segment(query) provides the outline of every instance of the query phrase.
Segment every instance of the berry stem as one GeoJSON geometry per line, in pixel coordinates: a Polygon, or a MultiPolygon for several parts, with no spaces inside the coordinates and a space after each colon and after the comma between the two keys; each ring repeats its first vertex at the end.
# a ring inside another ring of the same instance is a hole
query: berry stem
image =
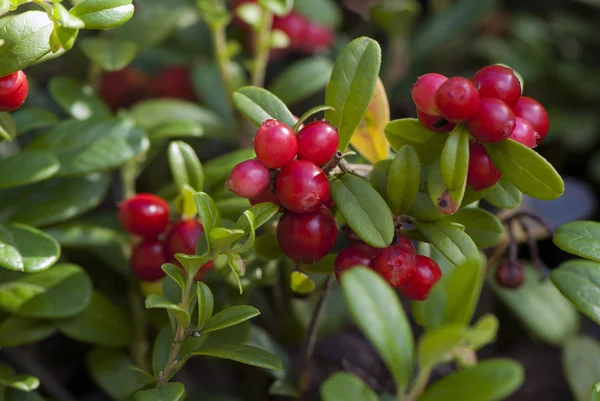
{"type": "Polygon", "coordinates": [[[255,48],[256,50],[252,74],[252,85],[260,87],[264,86],[264,83],[267,65],[269,60],[271,31],[273,20],[273,15],[268,9],[263,9],[262,22],[256,36],[255,48]]]}
{"type": "Polygon", "coordinates": [[[431,373],[431,369],[422,369],[419,373],[409,393],[404,397],[403,391],[398,391],[398,401],[416,401],[418,398],[424,391],[429,381],[431,373]]]}

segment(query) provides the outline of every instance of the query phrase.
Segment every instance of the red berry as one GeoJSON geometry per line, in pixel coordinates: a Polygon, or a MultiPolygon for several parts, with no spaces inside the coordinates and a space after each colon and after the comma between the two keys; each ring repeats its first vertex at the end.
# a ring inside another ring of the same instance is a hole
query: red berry
{"type": "Polygon", "coordinates": [[[304,160],[296,160],[283,167],[276,178],[276,194],[282,205],[288,209],[298,213],[302,213],[314,211],[326,202],[329,196],[329,183],[326,174],[314,163],[304,160]]]}
{"type": "Polygon", "coordinates": [[[269,168],[280,168],[291,162],[296,156],[298,149],[298,143],[297,138],[292,129],[285,124],[273,119],[264,121],[258,130],[254,139],[254,148],[259,161],[269,168]]]}
{"type": "Polygon", "coordinates": [[[119,219],[122,225],[128,232],[139,235],[145,238],[155,238],[164,232],[169,222],[169,204],[162,198],[152,194],[144,193],[140,193],[120,203],[119,219]]]}
{"type": "Polygon", "coordinates": [[[546,136],[549,129],[549,117],[544,107],[538,102],[536,100],[529,97],[521,97],[512,108],[516,116],[521,117],[528,121],[539,135],[538,145],[546,136]]]}
{"type": "Polygon", "coordinates": [[[491,65],[481,69],[473,76],[472,81],[478,89],[481,98],[495,98],[501,100],[510,106],[514,105],[521,96],[521,85],[519,80],[511,68],[498,65],[491,65]]]}
{"type": "Polygon", "coordinates": [[[26,100],[28,93],[28,81],[25,73],[21,70],[15,72],[2,77],[0,77],[0,112],[5,112],[12,111],[20,107],[26,100]]]}
{"type": "Polygon", "coordinates": [[[524,266],[520,261],[516,261],[512,262],[508,260],[504,259],[499,264],[495,272],[495,278],[497,283],[502,287],[511,289],[515,289],[519,287],[524,283],[525,277],[524,266]]]}
{"type": "Polygon", "coordinates": [[[485,149],[484,146],[478,143],[471,143],[470,146],[469,165],[468,166],[467,185],[477,191],[493,186],[499,181],[502,175],[490,158],[485,149]]]}
{"type": "Polygon", "coordinates": [[[335,220],[331,212],[325,206],[308,213],[295,213],[289,210],[284,212],[276,228],[277,241],[284,254],[296,262],[305,263],[313,263],[324,257],[333,248],[337,234],[337,229],[335,220]]]}
{"type": "Polygon", "coordinates": [[[467,127],[472,136],[481,142],[488,143],[498,142],[503,140],[510,136],[515,126],[515,115],[508,105],[499,99],[491,98],[482,98],[479,103],[479,107],[476,114],[472,118],[467,121],[467,127]]]}
{"type": "Polygon", "coordinates": [[[515,125],[513,130],[509,138],[514,140],[530,148],[534,148],[539,137],[539,136],[530,123],[526,120],[520,117],[515,117],[515,125]]]}
{"type": "Polygon", "coordinates": [[[305,126],[298,134],[298,158],[310,161],[320,166],[328,162],[334,155],[338,147],[339,139],[337,129],[326,122],[322,121],[313,121],[305,126]]]}
{"type": "Polygon", "coordinates": [[[161,71],[159,74],[152,78],[151,85],[154,96],[161,98],[172,98],[185,100],[193,102],[197,100],[193,87],[191,79],[191,74],[189,68],[185,66],[171,66],[161,71]]]}
{"type": "Polygon", "coordinates": [[[328,50],[332,46],[334,39],[334,34],[332,30],[322,25],[312,22],[308,22],[305,28],[304,39],[300,45],[302,50],[306,51],[307,53],[311,53],[328,50]]]}
{"type": "Polygon", "coordinates": [[[406,237],[400,236],[399,235],[397,244],[404,247],[411,252],[416,254],[416,250],[414,245],[411,240],[406,237]]]}
{"type": "Polygon", "coordinates": [[[415,276],[417,269],[416,255],[402,243],[396,243],[380,251],[371,263],[371,267],[375,269],[392,287],[397,288],[404,283],[408,282],[415,276]]]}
{"type": "MultiPolygon", "coordinates": [[[[187,220],[179,221],[172,226],[165,240],[166,253],[170,259],[173,259],[175,254],[180,253],[188,255],[196,255],[196,246],[204,230],[203,225],[195,219],[189,219],[187,220]]],[[[213,262],[211,261],[203,265],[196,278],[196,280],[200,280],[203,276],[205,272],[213,266],[213,262]],[[199,275],[202,271],[203,275],[199,275]]]]}
{"type": "Polygon", "coordinates": [[[441,84],[435,94],[435,103],[441,116],[452,122],[460,122],[468,119],[475,115],[479,105],[480,97],[476,87],[470,80],[462,77],[452,77],[441,84]]]}
{"type": "Polygon", "coordinates": [[[167,260],[165,253],[165,249],[159,240],[144,240],[133,249],[130,261],[130,265],[135,276],[144,281],[155,281],[160,279],[165,276],[165,274],[161,267],[167,260]]]}
{"type": "Polygon", "coordinates": [[[340,281],[341,274],[345,271],[357,266],[368,266],[380,250],[365,243],[357,244],[351,245],[343,249],[338,255],[335,261],[335,272],[338,282],[340,281]]]}
{"type": "Polygon", "coordinates": [[[273,203],[281,207],[281,203],[271,189],[267,189],[257,197],[250,198],[249,201],[251,205],[255,205],[260,203],[269,202],[273,203]]]}
{"type": "Polygon", "coordinates": [[[436,93],[438,89],[448,78],[443,75],[435,73],[429,73],[419,77],[411,90],[412,99],[417,108],[417,110],[430,116],[439,116],[439,112],[435,102],[436,93]]]}
{"type": "Polygon", "coordinates": [[[106,72],[102,77],[99,88],[99,95],[104,102],[108,105],[110,109],[114,111],[121,107],[128,107],[140,100],[146,97],[146,89],[149,79],[143,71],[132,68],[126,68],[118,71],[106,72]]]}
{"type": "Polygon", "coordinates": [[[439,133],[447,133],[453,130],[456,124],[448,121],[439,116],[428,115],[424,113],[417,109],[417,116],[421,124],[431,131],[439,133]]]}
{"type": "Polygon", "coordinates": [[[428,257],[421,255],[416,256],[417,269],[416,273],[412,279],[399,287],[400,291],[408,298],[412,300],[422,301],[427,299],[431,288],[442,278],[442,273],[437,263],[428,257]]]}
{"type": "Polygon", "coordinates": [[[233,168],[226,182],[226,185],[228,189],[237,195],[244,198],[253,198],[259,196],[269,188],[270,180],[270,172],[265,166],[256,159],[252,159],[240,163],[233,168]]]}
{"type": "Polygon", "coordinates": [[[283,31],[288,37],[290,41],[290,48],[297,50],[303,49],[306,35],[310,22],[302,15],[296,12],[292,12],[282,17],[275,16],[273,20],[273,29],[277,29],[283,31]]]}

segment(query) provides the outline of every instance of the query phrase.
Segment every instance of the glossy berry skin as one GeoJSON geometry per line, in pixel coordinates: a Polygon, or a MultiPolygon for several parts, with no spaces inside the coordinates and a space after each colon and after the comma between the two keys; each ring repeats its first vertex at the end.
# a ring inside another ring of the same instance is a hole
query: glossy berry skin
{"type": "Polygon", "coordinates": [[[537,141],[539,136],[530,123],[526,120],[520,117],[515,117],[515,125],[513,130],[509,138],[514,140],[530,148],[536,147],[537,141]]]}
{"type": "Polygon", "coordinates": [[[411,280],[415,275],[417,271],[417,263],[415,253],[402,244],[398,243],[390,246],[380,251],[372,261],[370,266],[380,274],[392,287],[397,288],[411,280]]]}
{"type": "Polygon", "coordinates": [[[549,129],[549,117],[544,107],[538,102],[536,100],[529,97],[521,97],[512,108],[516,116],[521,117],[528,121],[533,127],[539,136],[538,144],[543,141],[547,134],[549,129]]]}
{"type": "Polygon", "coordinates": [[[334,155],[338,147],[339,139],[337,129],[326,122],[322,121],[313,121],[300,130],[298,134],[298,158],[310,161],[319,166],[323,165],[329,161],[334,155]]]}
{"type": "Polygon", "coordinates": [[[130,262],[131,269],[136,277],[144,281],[155,281],[160,279],[166,275],[161,268],[162,264],[166,263],[167,261],[165,249],[160,241],[152,239],[150,240],[146,239],[137,245],[132,251],[130,262]]]}
{"type": "Polygon", "coordinates": [[[308,213],[295,213],[289,210],[284,212],[277,226],[276,233],[278,243],[284,254],[294,261],[301,263],[313,263],[324,257],[332,248],[335,242],[337,235],[337,229],[335,220],[331,212],[326,207],[321,207],[316,210],[308,213]]]}
{"type": "Polygon", "coordinates": [[[473,76],[472,81],[478,89],[481,98],[495,98],[501,100],[510,106],[514,105],[521,96],[522,91],[520,82],[511,68],[498,65],[491,65],[481,69],[473,76]]]}
{"type": "Polygon", "coordinates": [[[452,77],[442,83],[436,92],[435,97],[435,101],[439,114],[446,119],[452,122],[460,122],[468,119],[475,115],[479,105],[480,97],[476,87],[470,80],[462,77],[452,77]]]}
{"type": "Polygon", "coordinates": [[[281,207],[282,205],[278,198],[276,196],[272,191],[271,189],[268,189],[264,191],[264,192],[257,196],[249,199],[251,205],[255,205],[260,203],[269,202],[273,203],[281,207]]]}
{"type": "Polygon", "coordinates": [[[371,262],[376,256],[380,250],[365,243],[361,243],[348,246],[341,251],[336,258],[334,265],[336,277],[339,283],[340,281],[342,273],[356,266],[369,266],[371,262]]]}
{"type": "Polygon", "coordinates": [[[505,288],[512,289],[516,289],[520,287],[523,283],[525,279],[525,275],[523,263],[519,261],[510,262],[508,259],[503,259],[499,264],[495,272],[495,278],[498,285],[505,288]]]}
{"type": "MultiPolygon", "coordinates": [[[[196,255],[196,246],[204,230],[204,229],[201,223],[194,219],[189,219],[177,222],[171,227],[165,241],[166,253],[169,259],[179,264],[174,257],[175,254],[180,253],[191,255],[196,255]]],[[[197,275],[196,280],[200,280],[204,273],[214,265],[212,261],[203,265],[197,275]]]]}
{"type": "Polygon", "coordinates": [[[270,182],[270,172],[262,163],[255,159],[251,159],[240,163],[233,168],[226,182],[226,185],[228,189],[237,195],[244,198],[253,198],[259,196],[268,189],[270,182]]]}
{"type": "Polygon", "coordinates": [[[254,139],[254,147],[258,160],[264,165],[269,168],[279,168],[283,167],[292,161],[296,156],[298,149],[298,141],[296,135],[290,127],[283,123],[273,119],[264,122],[258,130],[254,139]]]}
{"type": "Polygon", "coordinates": [[[413,101],[418,111],[430,116],[439,116],[439,112],[436,105],[435,100],[436,93],[438,89],[448,78],[443,75],[435,73],[429,73],[419,77],[413,86],[412,85],[411,93],[413,101]]]}
{"type": "Polygon", "coordinates": [[[490,187],[496,184],[500,179],[502,175],[490,158],[485,149],[484,146],[478,143],[471,143],[469,149],[470,152],[467,179],[467,185],[474,189],[476,192],[490,187]]]}
{"type": "Polygon", "coordinates": [[[396,244],[402,246],[409,251],[416,254],[416,250],[414,245],[411,240],[406,237],[400,236],[399,236],[396,244]]]}
{"type": "Polygon", "coordinates": [[[422,301],[427,299],[431,289],[442,277],[442,272],[437,263],[428,257],[421,255],[416,256],[417,269],[416,273],[412,279],[399,287],[400,291],[409,299],[417,301],[422,301]]]}
{"type": "Polygon", "coordinates": [[[421,124],[431,131],[439,133],[447,133],[453,130],[456,124],[448,121],[439,116],[434,116],[428,115],[424,113],[417,109],[417,116],[421,124]],[[443,125],[439,126],[438,125],[440,121],[443,122],[443,125]]]}
{"type": "Polygon", "coordinates": [[[146,97],[149,79],[143,71],[133,68],[127,68],[117,71],[107,72],[103,75],[99,87],[99,95],[104,102],[108,105],[110,109],[114,111],[120,108],[128,107],[140,100],[146,97]]]}
{"type": "Polygon", "coordinates": [[[329,183],[326,174],[314,163],[304,160],[296,160],[283,167],[277,177],[275,186],[276,190],[276,195],[285,208],[298,213],[304,213],[313,211],[317,209],[326,202],[329,197],[329,183]]]}
{"type": "Polygon", "coordinates": [[[28,93],[28,81],[25,73],[21,70],[15,72],[2,77],[0,77],[0,112],[6,112],[15,110],[21,106],[26,100],[28,93]]]}
{"type": "Polygon", "coordinates": [[[515,126],[515,115],[508,105],[499,99],[489,98],[482,98],[479,103],[479,107],[476,114],[472,118],[467,121],[467,127],[472,136],[479,141],[485,143],[489,143],[498,142],[503,140],[510,136],[515,126]]]}
{"type": "Polygon", "coordinates": [[[165,231],[169,222],[169,204],[162,198],[152,194],[144,193],[140,193],[124,201],[119,204],[119,220],[126,231],[140,236],[146,238],[155,238],[165,231]]]}
{"type": "Polygon", "coordinates": [[[191,73],[188,67],[184,66],[171,66],[161,71],[158,75],[154,76],[151,81],[152,94],[157,97],[162,98],[168,98],[179,99],[193,102],[197,100],[195,93],[194,94],[191,78],[191,73]]]}

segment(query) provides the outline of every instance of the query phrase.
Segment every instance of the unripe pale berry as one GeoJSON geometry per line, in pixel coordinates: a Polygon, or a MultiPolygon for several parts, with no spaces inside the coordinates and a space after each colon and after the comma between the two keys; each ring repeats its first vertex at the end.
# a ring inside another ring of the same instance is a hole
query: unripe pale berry
{"type": "Polygon", "coordinates": [[[296,160],[283,167],[276,178],[276,195],[283,205],[283,206],[292,211],[299,213],[309,212],[317,209],[326,202],[329,196],[329,183],[326,174],[314,163],[304,160],[296,160]]]}
{"type": "Polygon", "coordinates": [[[146,239],[133,248],[131,256],[130,265],[135,276],[144,281],[155,281],[160,279],[165,276],[165,274],[161,267],[167,261],[165,249],[160,241],[152,239],[150,240],[146,239]]]}
{"type": "Polygon", "coordinates": [[[292,161],[296,156],[298,149],[298,143],[296,135],[290,127],[283,123],[273,119],[264,122],[258,130],[254,139],[254,147],[258,160],[265,166],[269,168],[279,168],[283,167],[292,161]]]}
{"type": "Polygon", "coordinates": [[[515,115],[508,105],[499,99],[489,98],[482,98],[479,103],[479,107],[476,114],[472,118],[467,121],[467,127],[472,136],[480,142],[487,143],[499,142],[509,137],[513,130],[515,125],[515,115]]]}
{"type": "Polygon", "coordinates": [[[337,129],[326,122],[322,121],[313,121],[300,130],[298,134],[298,158],[310,161],[320,166],[328,162],[334,155],[338,147],[339,139],[337,129]]]}
{"type": "Polygon", "coordinates": [[[336,277],[339,283],[342,273],[356,266],[364,266],[368,267],[380,250],[365,243],[361,243],[348,246],[341,251],[336,258],[334,266],[335,266],[335,271],[336,277]]]}
{"type": "Polygon", "coordinates": [[[372,261],[370,266],[380,274],[392,287],[396,288],[409,281],[415,276],[417,269],[416,254],[402,244],[399,243],[390,245],[390,246],[380,251],[372,261]]]}
{"type": "Polygon", "coordinates": [[[421,124],[430,130],[434,132],[441,133],[447,133],[453,130],[456,124],[448,121],[439,116],[434,116],[428,115],[424,113],[417,109],[417,116],[421,124]]]}
{"type": "Polygon", "coordinates": [[[253,198],[259,196],[269,188],[270,182],[270,172],[261,162],[255,159],[251,159],[240,163],[233,168],[226,182],[226,185],[228,189],[237,195],[244,198],[253,198]]]}
{"type": "Polygon", "coordinates": [[[448,78],[443,75],[435,73],[430,73],[420,76],[412,87],[411,92],[413,101],[418,110],[430,116],[440,116],[435,101],[435,96],[438,89],[448,78]]]}
{"type": "Polygon", "coordinates": [[[416,255],[417,269],[416,273],[412,279],[399,287],[400,291],[409,299],[418,301],[422,301],[427,299],[432,288],[441,278],[442,274],[441,270],[436,262],[428,257],[421,255],[416,255]]]}
{"type": "Polygon", "coordinates": [[[530,123],[526,120],[520,117],[515,117],[515,125],[513,130],[509,138],[514,140],[530,148],[534,148],[539,138],[539,136],[530,123]]]}
{"type": "Polygon", "coordinates": [[[484,146],[478,143],[471,143],[469,147],[469,161],[467,179],[467,185],[474,189],[476,192],[490,187],[496,184],[500,179],[502,174],[500,172],[494,164],[484,148],[484,146]]]}
{"type": "Polygon", "coordinates": [[[0,77],[0,112],[6,112],[15,110],[21,106],[26,100],[28,93],[28,81],[25,73],[21,70],[15,72],[2,77],[0,77]]]}
{"type": "Polygon", "coordinates": [[[533,127],[539,136],[538,144],[543,141],[547,134],[549,129],[549,117],[544,107],[538,102],[536,100],[529,97],[521,97],[512,108],[516,116],[521,117],[528,121],[533,127]]]}
{"type": "Polygon", "coordinates": [[[521,85],[519,80],[510,68],[498,65],[491,65],[481,69],[473,76],[472,81],[478,89],[481,98],[495,98],[501,100],[510,106],[514,105],[521,96],[521,85]]]}
{"type": "Polygon", "coordinates": [[[164,232],[167,227],[169,220],[169,204],[162,198],[152,194],[144,193],[140,193],[124,201],[119,204],[119,220],[126,231],[147,238],[155,238],[164,232]]]}
{"type": "Polygon", "coordinates": [[[479,105],[480,97],[476,87],[470,80],[462,77],[452,77],[441,84],[436,93],[435,98],[435,103],[440,115],[451,122],[461,122],[467,120],[476,114],[479,105]]]}

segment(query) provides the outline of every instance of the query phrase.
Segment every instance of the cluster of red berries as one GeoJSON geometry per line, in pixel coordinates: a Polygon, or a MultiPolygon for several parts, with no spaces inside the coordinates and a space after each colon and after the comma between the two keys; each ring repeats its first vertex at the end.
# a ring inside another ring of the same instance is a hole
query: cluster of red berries
{"type": "MultiPolygon", "coordinates": [[[[179,265],[174,255],[178,253],[195,254],[196,245],[204,230],[202,224],[194,219],[183,220],[171,222],[169,204],[162,198],[152,194],[140,193],[120,203],[119,219],[125,230],[132,234],[142,237],[141,241],[134,246],[130,260],[130,266],[135,276],[144,281],[155,281],[163,278],[165,274],[161,267],[164,263],[168,262],[179,265]]],[[[206,271],[212,267],[213,261],[203,265],[195,279],[200,280],[206,271]]]]}
{"type": "Polygon", "coordinates": [[[377,249],[365,243],[353,244],[343,249],[338,255],[335,261],[335,273],[339,282],[342,273],[358,265],[370,267],[380,274],[382,278],[394,288],[399,289],[401,293],[411,300],[426,300],[431,289],[441,278],[442,273],[437,263],[428,257],[417,254],[414,246],[410,240],[404,237],[399,237],[397,241],[385,249],[377,249]]]}
{"type": "Polygon", "coordinates": [[[521,82],[512,69],[499,65],[491,65],[481,69],[470,80],[463,77],[448,77],[434,73],[428,73],[418,78],[411,91],[413,100],[417,108],[418,120],[431,131],[442,133],[450,132],[457,123],[465,122],[474,141],[470,144],[470,155],[467,185],[478,191],[493,186],[501,178],[501,174],[489,157],[482,143],[495,143],[509,138],[533,149],[545,138],[549,129],[549,117],[544,107],[533,98],[522,96],[521,82]]]}
{"type": "Polygon", "coordinates": [[[327,206],[331,201],[328,177],[321,167],[332,159],[337,149],[339,139],[337,129],[324,121],[314,121],[301,128],[297,136],[291,128],[282,122],[272,119],[264,122],[257,131],[254,140],[256,158],[242,162],[233,168],[226,183],[228,189],[240,197],[248,198],[252,204],[264,202],[272,202],[286,209],[277,225],[277,240],[283,252],[293,260],[303,263],[312,263],[322,258],[331,250],[337,235],[336,221],[327,206]]]}
{"type": "Polygon", "coordinates": [[[18,109],[26,100],[28,92],[28,81],[25,73],[21,70],[5,76],[0,77],[0,112],[6,112],[18,109]]]}

